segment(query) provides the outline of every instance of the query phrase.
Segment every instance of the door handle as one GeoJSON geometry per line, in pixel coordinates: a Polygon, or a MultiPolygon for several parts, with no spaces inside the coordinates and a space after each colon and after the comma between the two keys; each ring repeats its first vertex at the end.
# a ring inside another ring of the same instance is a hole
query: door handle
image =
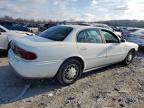
{"type": "Polygon", "coordinates": [[[87,50],[87,48],[86,47],[82,47],[82,48],[79,49],[81,50],[87,50]]]}

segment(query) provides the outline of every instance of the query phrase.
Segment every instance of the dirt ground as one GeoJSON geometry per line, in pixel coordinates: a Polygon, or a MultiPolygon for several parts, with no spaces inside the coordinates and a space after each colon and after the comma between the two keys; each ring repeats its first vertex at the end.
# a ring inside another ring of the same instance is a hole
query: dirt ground
{"type": "Polygon", "coordinates": [[[125,66],[121,64],[117,64],[96,70],[83,74],[82,78],[75,83],[69,86],[63,87],[59,85],[56,81],[51,79],[38,80],[26,80],[16,75],[13,70],[9,67],[7,57],[0,57],[0,108],[124,108],[144,108],[144,53],[138,53],[137,57],[134,59],[133,63],[128,66],[125,66]]]}

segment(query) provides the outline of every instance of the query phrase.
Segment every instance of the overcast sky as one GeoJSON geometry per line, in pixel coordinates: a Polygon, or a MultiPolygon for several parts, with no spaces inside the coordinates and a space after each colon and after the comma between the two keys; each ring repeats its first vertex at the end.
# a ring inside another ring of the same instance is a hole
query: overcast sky
{"type": "Polygon", "coordinates": [[[49,20],[49,19],[56,20],[67,20],[74,19],[72,20],[91,21],[105,20],[118,19],[131,19],[144,20],[144,0],[0,0],[0,16],[5,16],[5,15],[14,17],[18,18],[17,17],[29,19],[37,19],[44,20],[42,19],[49,20]]]}

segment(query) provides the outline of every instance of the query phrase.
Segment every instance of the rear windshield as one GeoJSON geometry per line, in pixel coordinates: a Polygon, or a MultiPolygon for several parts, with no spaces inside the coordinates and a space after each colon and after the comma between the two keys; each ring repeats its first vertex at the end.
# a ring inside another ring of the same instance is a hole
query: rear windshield
{"type": "Polygon", "coordinates": [[[73,29],[72,27],[60,26],[55,26],[53,27],[52,27],[41,33],[39,36],[45,38],[56,41],[63,41],[66,37],[73,29]]]}
{"type": "Polygon", "coordinates": [[[131,29],[127,31],[131,32],[134,32],[138,30],[139,29],[131,29]]]}

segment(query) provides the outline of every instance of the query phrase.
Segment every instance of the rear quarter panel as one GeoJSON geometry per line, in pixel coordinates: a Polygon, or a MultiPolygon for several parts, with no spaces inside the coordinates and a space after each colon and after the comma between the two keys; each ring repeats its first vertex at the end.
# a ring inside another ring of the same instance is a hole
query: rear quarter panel
{"type": "Polygon", "coordinates": [[[38,58],[37,57],[37,61],[57,61],[61,60],[63,61],[68,58],[73,56],[77,56],[80,57],[79,53],[78,52],[77,47],[75,42],[47,42],[49,43],[38,44],[40,45],[32,48],[34,50],[32,51],[36,53],[38,58]]]}

